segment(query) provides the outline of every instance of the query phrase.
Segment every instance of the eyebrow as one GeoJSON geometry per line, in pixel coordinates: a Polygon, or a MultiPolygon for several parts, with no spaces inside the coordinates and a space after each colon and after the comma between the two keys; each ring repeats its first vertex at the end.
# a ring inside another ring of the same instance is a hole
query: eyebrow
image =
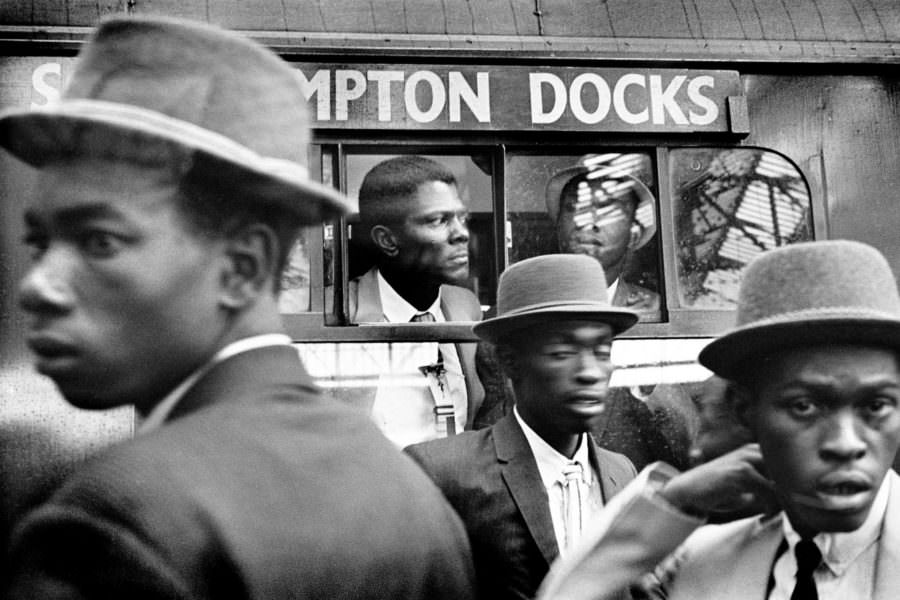
{"type": "MultiPolygon", "coordinates": [[[[108,205],[100,203],[70,207],[66,207],[53,212],[52,218],[57,222],[65,224],[71,224],[90,220],[117,216],[119,213],[108,205]]],[[[40,226],[42,220],[36,211],[29,209],[24,213],[24,220],[27,226],[32,227],[40,226]]]]}

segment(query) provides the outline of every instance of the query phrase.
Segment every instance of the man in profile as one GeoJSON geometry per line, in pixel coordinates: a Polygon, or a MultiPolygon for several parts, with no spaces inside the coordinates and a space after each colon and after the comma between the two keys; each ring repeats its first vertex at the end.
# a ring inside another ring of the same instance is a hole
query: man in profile
{"type": "Polygon", "coordinates": [[[494,600],[532,598],[553,559],[575,547],[582,528],[618,490],[634,477],[635,469],[625,456],[600,448],[587,433],[603,422],[612,367],[610,357],[612,338],[634,324],[638,315],[627,309],[609,306],[602,267],[590,258],[573,255],[544,255],[521,261],[508,268],[500,277],[497,316],[475,324],[474,331],[483,339],[495,344],[504,372],[509,376],[516,396],[513,411],[489,428],[410,446],[406,450],[436,482],[462,518],[472,546],[479,598],[494,600]]]}
{"type": "Polygon", "coordinates": [[[574,600],[609,597],[636,582],[641,574],[654,570],[641,584],[654,597],[676,599],[895,599],[900,585],[900,477],[890,468],[900,444],[900,302],[895,279],[885,258],[874,247],[841,240],[797,244],[763,253],[746,267],[740,289],[736,327],[707,346],[700,354],[700,363],[735,385],[727,398],[756,441],[681,474],[661,463],[649,467],[601,514],[581,548],[552,568],[541,597],[574,600]],[[702,526],[718,509],[734,510],[762,499],[777,502],[775,510],[725,524],[702,526]]]}
{"type": "Polygon", "coordinates": [[[368,420],[322,398],[283,331],[277,307],[279,276],[300,228],[346,212],[347,202],[338,192],[309,180],[304,158],[309,134],[302,92],[294,71],[274,54],[242,37],[205,25],[159,18],[116,18],[103,23],[81,53],[74,74],[59,102],[35,111],[11,111],[0,116],[0,145],[40,170],[36,193],[25,212],[26,240],[34,259],[21,285],[21,305],[31,319],[27,339],[40,372],[50,377],[70,404],[91,410],[132,404],[144,420],[136,439],[99,454],[68,479],[49,501],[24,518],[14,533],[0,596],[12,599],[158,598],[173,599],[252,598],[468,598],[472,583],[469,551],[460,521],[426,477],[386,441],[368,420]]]}
{"type": "Polygon", "coordinates": [[[607,278],[608,294],[612,304],[659,315],[660,297],[658,293],[626,280],[624,271],[631,255],[650,241],[656,233],[655,201],[649,189],[625,169],[610,163],[610,155],[588,155],[581,158],[576,165],[557,172],[548,181],[545,195],[549,216],[556,225],[560,252],[583,254],[595,259],[602,265],[607,278]]]}
{"type": "MultiPolygon", "coordinates": [[[[375,265],[363,275],[351,281],[349,291],[349,317],[352,322],[428,323],[452,321],[477,321],[481,319],[481,309],[475,294],[461,285],[468,279],[469,253],[468,211],[460,199],[457,181],[453,173],[443,165],[431,159],[414,155],[405,155],[385,160],[374,167],[364,176],[359,193],[360,231],[375,258],[375,265]]],[[[373,416],[388,436],[401,446],[470,428],[485,395],[475,367],[476,343],[426,343],[404,344],[410,355],[405,358],[411,371],[423,370],[422,385],[415,389],[379,387],[373,406],[373,416]]]]}

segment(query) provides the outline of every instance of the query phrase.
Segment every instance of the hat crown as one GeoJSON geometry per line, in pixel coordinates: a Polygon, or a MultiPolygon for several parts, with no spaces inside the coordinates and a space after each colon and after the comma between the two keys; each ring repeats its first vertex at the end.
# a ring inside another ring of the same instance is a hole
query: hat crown
{"type": "Polygon", "coordinates": [[[849,240],[835,240],[795,244],[764,253],[749,265],[745,271],[740,289],[737,316],[737,327],[775,320],[813,319],[844,316],[848,318],[900,318],[900,297],[894,276],[888,263],[881,253],[867,245],[849,240]]]}
{"type": "Polygon", "coordinates": [[[530,309],[555,305],[562,306],[570,304],[594,304],[600,306],[609,306],[606,280],[602,266],[594,259],[583,255],[567,254],[555,254],[535,257],[521,261],[511,266],[501,274],[498,287],[497,317],[512,314],[530,309]]]}
{"type": "Polygon", "coordinates": [[[287,160],[306,166],[306,147],[309,137],[305,101],[297,73],[269,50],[236,34],[203,24],[163,18],[129,18],[111,18],[101,23],[91,41],[80,54],[70,81],[62,95],[62,100],[94,100],[135,106],[187,122],[224,136],[263,156],[287,160]]]}

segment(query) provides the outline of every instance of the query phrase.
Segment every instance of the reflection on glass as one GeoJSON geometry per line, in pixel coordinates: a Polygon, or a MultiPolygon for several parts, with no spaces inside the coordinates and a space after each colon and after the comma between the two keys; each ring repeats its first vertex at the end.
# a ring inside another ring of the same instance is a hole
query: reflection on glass
{"type": "Polygon", "coordinates": [[[296,345],[309,372],[328,395],[370,416],[388,438],[401,448],[409,444],[459,433],[465,426],[468,415],[465,385],[459,363],[441,361],[439,355],[455,345],[435,342],[375,343],[301,344],[296,345]]]}
{"type": "Polygon", "coordinates": [[[607,278],[608,292],[613,304],[640,311],[644,320],[661,319],[659,285],[656,201],[651,190],[654,182],[652,165],[649,154],[601,152],[578,157],[512,155],[509,161],[507,183],[508,212],[511,234],[510,246],[511,262],[537,255],[558,252],[582,253],[591,256],[603,265],[607,278]]]}
{"type": "Polygon", "coordinates": [[[400,155],[351,155],[347,156],[348,194],[358,202],[359,212],[353,219],[349,239],[349,317],[352,322],[410,322],[415,315],[432,313],[435,321],[478,320],[481,316],[481,304],[493,301],[494,277],[490,252],[492,237],[490,161],[480,157],[400,155]]]}
{"type": "Polygon", "coordinates": [[[682,306],[709,308],[733,306],[736,301],[741,269],[754,257],[765,250],[811,238],[809,189],[798,168],[782,156],[771,151],[753,148],[689,148],[671,152],[672,185],[674,192],[679,285],[679,295],[682,306]]]}
{"type": "Polygon", "coordinates": [[[300,313],[310,311],[310,263],[306,245],[305,236],[302,232],[289,255],[281,280],[281,293],[279,297],[279,311],[284,314],[300,313]]]}

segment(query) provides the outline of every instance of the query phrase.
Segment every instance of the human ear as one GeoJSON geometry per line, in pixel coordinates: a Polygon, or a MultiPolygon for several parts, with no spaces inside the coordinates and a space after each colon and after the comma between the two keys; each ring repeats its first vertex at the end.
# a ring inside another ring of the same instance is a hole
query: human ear
{"type": "Polygon", "coordinates": [[[397,237],[389,227],[382,225],[377,225],[372,228],[370,235],[373,242],[380,251],[386,255],[392,257],[397,255],[399,248],[397,237]]]}
{"type": "Polygon", "coordinates": [[[496,354],[503,372],[509,379],[514,381],[518,379],[519,372],[518,357],[517,353],[513,351],[512,346],[505,344],[498,344],[496,347],[496,354]]]}
{"type": "Polygon", "coordinates": [[[633,223],[630,229],[630,238],[628,246],[630,249],[634,249],[637,245],[640,239],[643,229],[641,225],[636,223],[633,223]]]}
{"type": "Polygon", "coordinates": [[[249,305],[263,293],[274,289],[274,280],[279,246],[279,242],[275,233],[271,228],[262,224],[252,224],[238,228],[225,239],[226,266],[222,276],[221,304],[230,310],[239,310],[249,305]]]}

